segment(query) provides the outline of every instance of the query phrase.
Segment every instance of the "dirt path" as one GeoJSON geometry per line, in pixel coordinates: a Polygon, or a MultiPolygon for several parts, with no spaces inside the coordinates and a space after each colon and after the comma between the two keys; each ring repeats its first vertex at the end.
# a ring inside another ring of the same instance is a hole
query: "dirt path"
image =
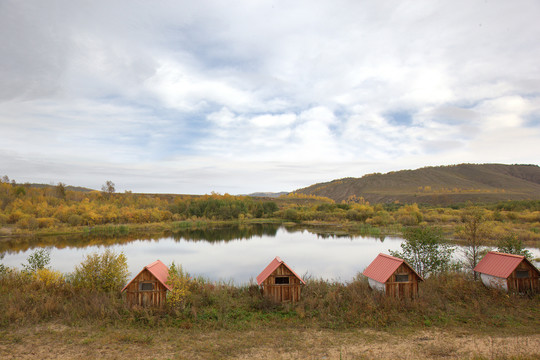
{"type": "Polygon", "coordinates": [[[337,331],[289,328],[279,329],[268,329],[263,331],[189,330],[174,328],[133,328],[71,327],[55,324],[49,324],[31,327],[5,328],[0,331],[0,359],[7,359],[176,359],[390,359],[496,359],[503,358],[540,359],[540,333],[536,334],[505,336],[478,335],[456,330],[426,330],[419,332],[408,330],[392,332],[368,330],[337,331]]]}

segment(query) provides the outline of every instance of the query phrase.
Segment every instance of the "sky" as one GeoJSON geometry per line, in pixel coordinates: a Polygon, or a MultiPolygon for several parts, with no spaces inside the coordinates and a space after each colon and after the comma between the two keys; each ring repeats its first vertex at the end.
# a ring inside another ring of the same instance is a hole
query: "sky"
{"type": "Polygon", "coordinates": [[[411,1],[320,1],[316,0],[274,1],[140,1],[0,0],[0,174],[22,182],[75,185],[98,189],[108,180],[115,182],[117,191],[196,194],[217,193],[244,194],[259,191],[292,191],[318,182],[379,172],[464,163],[540,164],[540,1],[415,0],[411,1]]]}

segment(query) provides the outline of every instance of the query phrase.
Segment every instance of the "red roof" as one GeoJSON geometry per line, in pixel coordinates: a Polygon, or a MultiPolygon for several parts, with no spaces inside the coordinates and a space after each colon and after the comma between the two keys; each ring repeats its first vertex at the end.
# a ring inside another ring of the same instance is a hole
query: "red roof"
{"type": "Polygon", "coordinates": [[[538,271],[524,256],[490,251],[482,258],[474,269],[475,272],[483,273],[489,275],[502,278],[508,278],[510,275],[517,267],[524,260],[529,263],[532,267],[538,271]]]}
{"type": "Polygon", "coordinates": [[[264,280],[265,280],[282,264],[290,271],[304,284],[305,284],[304,280],[299,276],[285,263],[278,257],[276,257],[257,277],[256,279],[259,286],[264,280]]]}
{"type": "Polygon", "coordinates": [[[169,290],[172,290],[167,284],[168,274],[169,270],[167,266],[162,262],[160,260],[156,260],[156,261],[144,267],[139,274],[132,279],[121,291],[122,292],[142,273],[145,269],[149,271],[155,278],[169,290]]]}
{"type": "Polygon", "coordinates": [[[362,274],[376,281],[381,283],[385,283],[396,270],[403,264],[407,265],[419,278],[423,281],[422,277],[416,273],[416,271],[406,262],[402,259],[388,255],[380,253],[364,271],[362,274]]]}

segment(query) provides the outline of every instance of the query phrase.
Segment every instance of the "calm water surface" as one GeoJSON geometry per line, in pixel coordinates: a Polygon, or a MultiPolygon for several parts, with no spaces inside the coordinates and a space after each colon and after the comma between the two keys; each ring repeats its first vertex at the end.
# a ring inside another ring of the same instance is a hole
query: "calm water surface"
{"type": "MultiPolygon", "coordinates": [[[[333,236],[321,235],[305,230],[293,230],[282,227],[265,225],[250,227],[188,231],[180,235],[149,240],[136,240],[112,245],[86,245],[75,240],[71,245],[69,241],[49,247],[51,251],[51,267],[64,273],[72,272],[87,254],[103,251],[107,248],[126,254],[131,276],[135,276],[144,266],[158,259],[169,265],[173,262],[180,264],[192,275],[205,277],[214,280],[232,281],[236,284],[244,284],[255,278],[275,256],[279,256],[301,276],[308,274],[315,278],[343,281],[350,281],[358,272],[362,272],[373,259],[381,252],[386,253],[390,250],[399,250],[403,239],[395,237],[387,237],[383,240],[369,237],[353,236],[333,236]]],[[[2,261],[6,266],[19,267],[35,249],[29,246],[23,250],[3,249],[5,256],[2,261]]],[[[540,249],[531,249],[536,256],[540,256],[540,249]]],[[[41,244],[35,247],[45,246],[41,244]]]]}

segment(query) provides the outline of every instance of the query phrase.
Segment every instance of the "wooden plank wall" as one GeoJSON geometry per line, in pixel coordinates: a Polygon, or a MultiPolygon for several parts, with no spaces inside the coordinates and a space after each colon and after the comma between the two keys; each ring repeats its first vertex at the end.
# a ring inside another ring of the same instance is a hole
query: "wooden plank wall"
{"type": "Polygon", "coordinates": [[[540,281],[538,273],[532,266],[525,261],[522,261],[515,270],[511,274],[507,279],[508,290],[511,292],[526,293],[540,293],[540,281]],[[529,278],[516,278],[516,271],[528,271],[529,274],[529,278]]]}
{"type": "Polygon", "coordinates": [[[126,290],[126,301],[131,306],[137,305],[145,307],[159,307],[164,305],[166,300],[166,292],[167,290],[146,268],[132,281],[126,290]],[[152,282],[154,285],[154,290],[150,291],[140,291],[139,288],[141,282],[152,282]]]}
{"type": "Polygon", "coordinates": [[[300,300],[301,288],[303,284],[301,282],[287,267],[282,264],[262,283],[263,289],[263,295],[271,298],[277,302],[296,302],[300,300]],[[285,276],[289,277],[289,284],[275,284],[275,277],[285,276]]]}
{"type": "Polygon", "coordinates": [[[392,275],[385,284],[386,290],[386,294],[389,296],[396,297],[401,299],[406,298],[414,298],[418,296],[418,287],[419,279],[417,275],[409,267],[404,264],[402,264],[392,275]],[[409,274],[409,282],[395,282],[396,274],[409,274]]]}

